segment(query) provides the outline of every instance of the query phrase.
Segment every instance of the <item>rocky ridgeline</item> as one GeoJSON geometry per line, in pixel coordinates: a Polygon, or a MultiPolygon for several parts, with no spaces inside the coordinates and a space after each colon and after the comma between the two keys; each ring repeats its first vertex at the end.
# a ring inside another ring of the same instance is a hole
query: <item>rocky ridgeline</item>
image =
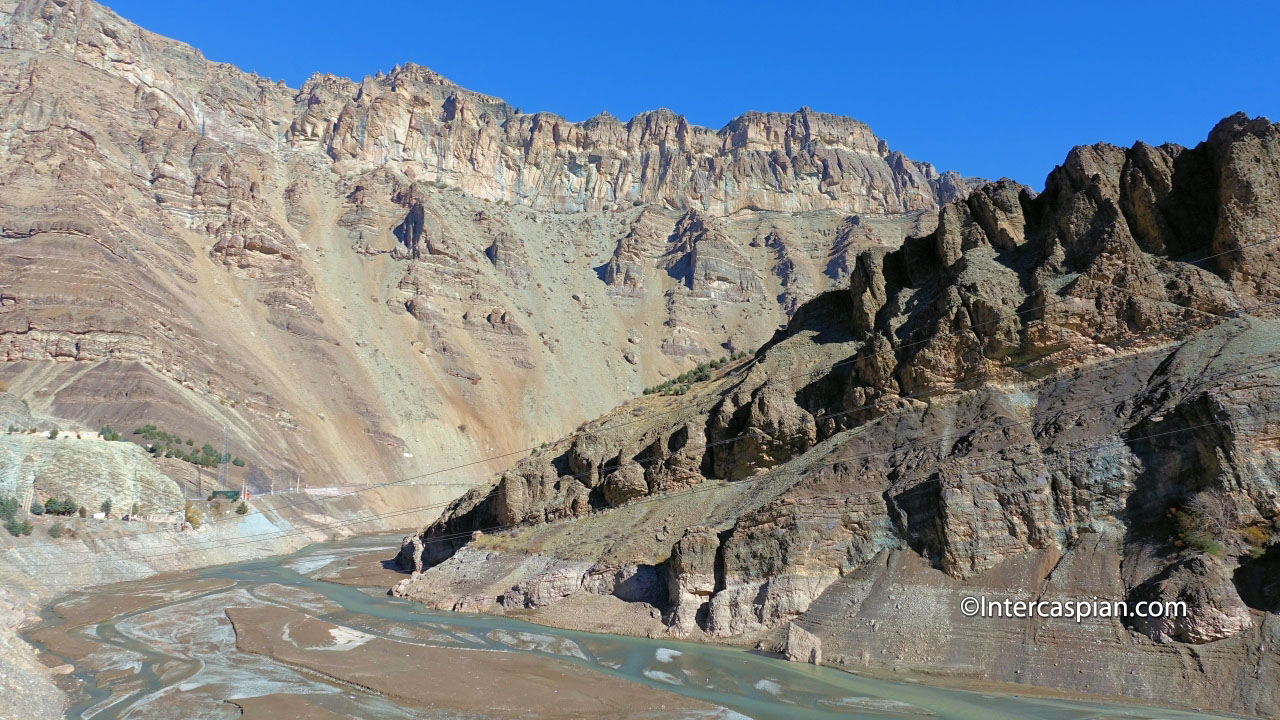
{"type": "Polygon", "coordinates": [[[633,629],[759,643],[800,658],[857,667],[940,672],[1264,714],[1280,712],[1280,586],[1280,504],[1274,439],[1280,429],[1280,284],[1280,126],[1239,115],[1224,119],[1197,148],[1097,145],[1073,149],[1038,197],[1009,182],[989,183],[939,211],[937,228],[892,248],[862,250],[849,266],[850,285],[805,303],[753,362],[679,401],[639,400],[472,491],[403,548],[402,563],[424,569],[393,591],[438,607],[528,614],[571,625],[586,606],[607,622],[635,604],[661,614],[662,623],[633,629]],[[1013,621],[964,617],[959,600],[979,593],[992,598],[1184,601],[1190,612],[1182,618],[1013,621]]]}
{"type": "Polygon", "coordinates": [[[648,204],[727,215],[743,210],[797,211],[834,208],[847,212],[901,212],[932,208],[965,192],[969,182],[954,173],[942,173],[890,150],[866,125],[848,118],[802,109],[793,114],[751,112],[735,119],[718,132],[691,124],[683,117],[666,110],[643,113],[624,123],[605,113],[577,124],[547,113],[524,114],[497,99],[464,90],[424,67],[406,65],[359,83],[330,76],[313,77],[301,88],[287,139],[297,146],[321,146],[334,160],[338,172],[355,174],[391,165],[413,180],[448,183],[476,196],[560,213],[648,204]]]}

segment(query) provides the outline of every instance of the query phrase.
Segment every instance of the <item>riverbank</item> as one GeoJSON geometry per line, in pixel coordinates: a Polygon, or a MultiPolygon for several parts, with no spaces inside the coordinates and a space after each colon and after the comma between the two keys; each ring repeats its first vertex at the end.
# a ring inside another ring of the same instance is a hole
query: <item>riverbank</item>
{"type": "Polygon", "coordinates": [[[55,662],[75,664],[75,671],[61,681],[73,696],[68,718],[180,717],[191,720],[236,717],[358,717],[364,720],[396,720],[437,716],[454,718],[628,716],[814,719],[1003,720],[1043,717],[1070,720],[1110,716],[1188,720],[1212,716],[1079,699],[1058,699],[985,691],[979,694],[918,682],[860,676],[717,645],[549,629],[507,617],[437,611],[386,595],[388,568],[383,566],[399,542],[395,535],[317,544],[285,558],[241,562],[69,594],[44,610],[41,627],[26,636],[55,662]],[[512,680],[530,672],[539,686],[529,689],[512,680]]]}
{"type": "Polygon", "coordinates": [[[0,587],[6,591],[0,598],[0,696],[6,699],[0,718],[60,719],[69,700],[56,684],[64,678],[52,669],[63,664],[42,657],[19,636],[38,624],[38,609],[61,596],[106,585],[237,562],[289,554],[314,543],[372,533],[402,531],[433,520],[445,498],[441,489],[425,485],[389,486],[332,498],[282,494],[251,499],[245,515],[239,515],[231,504],[215,509],[210,503],[200,508],[204,521],[198,530],[180,531],[176,525],[112,520],[41,518],[30,537],[0,537],[0,587]],[[67,530],[55,539],[47,530],[58,522],[67,530]]]}
{"type": "MultiPolygon", "coordinates": [[[[655,599],[667,594],[642,567],[602,573],[588,561],[507,548],[502,538],[486,537],[466,547],[432,571],[403,579],[392,588],[394,594],[438,610],[485,613],[551,628],[665,639],[678,637],[680,641],[764,651],[806,662],[815,656],[803,654],[804,636],[787,623],[737,635],[716,636],[695,627],[678,635],[665,621],[655,599]]],[[[1011,682],[986,675],[981,664],[939,663],[932,668],[921,662],[869,663],[863,657],[886,650],[872,639],[858,644],[859,653],[816,653],[821,666],[865,678],[924,683],[934,687],[963,689],[1052,700],[1093,702],[1132,708],[1160,707],[1172,712],[1222,712],[1214,707],[1195,706],[1165,686],[1165,691],[1138,698],[1124,692],[1058,687],[1029,678],[1024,682],[1011,682]]],[[[917,638],[922,645],[971,643],[971,653],[983,652],[982,638],[963,633],[949,638],[947,629],[914,615],[899,591],[898,611],[885,610],[904,626],[915,620],[917,638]]],[[[1123,686],[1145,669],[1137,657],[1132,664],[1118,664],[1114,685],[1123,686]]],[[[857,630],[852,619],[841,625],[834,620],[821,628],[828,634],[851,634],[857,630]]],[[[880,590],[892,595],[895,587],[889,583],[880,590]]],[[[1222,717],[1247,717],[1223,713],[1222,717]]]]}

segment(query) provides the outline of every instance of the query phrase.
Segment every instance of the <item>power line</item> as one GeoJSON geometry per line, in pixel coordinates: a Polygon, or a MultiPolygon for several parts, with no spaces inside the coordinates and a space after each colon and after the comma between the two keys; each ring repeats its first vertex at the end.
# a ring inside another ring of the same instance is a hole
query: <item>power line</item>
{"type": "MultiPolygon", "coordinates": [[[[237,542],[222,542],[214,537],[201,541],[218,543],[218,548],[234,547],[315,532],[328,528],[341,527],[419,512],[449,505],[451,501],[365,516],[329,523],[239,537],[237,542]]],[[[594,509],[585,515],[624,509],[694,493],[737,487],[771,478],[791,468],[784,464],[758,475],[741,480],[718,483],[706,483],[689,489],[640,498],[619,506],[594,509]]],[[[843,462],[874,457],[887,457],[901,452],[906,448],[953,436],[961,430],[982,428],[989,424],[984,422],[923,441],[916,441],[890,451],[878,451],[843,457],[824,456],[822,463],[843,462]]],[[[42,567],[91,563],[117,563],[186,555],[200,550],[189,547],[181,551],[165,553],[140,555],[118,555],[114,557],[57,563],[41,563],[42,567]]],[[[1146,436],[1130,437],[1128,443],[1223,424],[1247,417],[1261,417],[1280,412],[1273,410],[1268,412],[1248,413],[1230,419],[1146,436]]],[[[427,538],[425,543],[470,536],[475,531],[488,532],[526,526],[521,522],[505,525],[474,529],[427,538]]],[[[1280,359],[1241,370],[1212,377],[1207,381],[1218,381],[1280,366],[1280,359]]],[[[1142,395],[1144,391],[1105,402],[1096,402],[1058,411],[1063,412],[1121,403],[1142,395]]],[[[1096,447],[1112,446],[1123,442],[1111,440],[1062,453],[1069,456],[1096,447]]],[[[1183,383],[1183,387],[1206,382],[1202,375],[1183,383]]],[[[1004,424],[999,427],[1010,427],[1034,421],[1025,420],[1015,423],[1004,424]]],[[[564,520],[572,521],[584,516],[575,516],[564,520]]],[[[1004,452],[1007,447],[991,453],[1004,452]]],[[[496,489],[484,499],[493,495],[496,489]]]]}
{"type": "MultiPolygon", "coordinates": [[[[1222,313],[1213,313],[1138,294],[1125,288],[1114,288],[1156,302],[1167,303],[1205,315],[1203,319],[1182,321],[1165,328],[1155,329],[1124,338],[1130,344],[1149,338],[1211,324],[1215,321],[1279,305],[1280,300],[1235,309],[1222,313]]],[[[904,395],[879,386],[867,386],[868,389],[889,393],[861,406],[814,417],[814,422],[836,418],[875,408],[883,403],[898,400],[927,398],[943,392],[954,392],[992,380],[989,374],[950,384],[948,388],[930,388],[904,395]]],[[[323,498],[334,499],[354,495],[475,466],[538,449],[537,447],[517,450],[382,483],[364,486],[323,498]]],[[[600,433],[641,422],[649,422],[652,418],[687,411],[687,406],[647,415],[642,419],[635,419],[588,431],[592,433],[600,433]]],[[[808,376],[854,362],[856,357],[825,367],[778,379],[789,380],[808,376]]],[[[1060,360],[1076,355],[1088,355],[1096,349],[1091,345],[1058,355],[1055,359],[1060,360]]],[[[737,436],[708,443],[703,447],[712,447],[734,443],[750,434],[743,433],[737,436]]],[[[271,508],[272,512],[316,502],[318,498],[310,497],[303,502],[289,503],[271,508]]],[[[1003,370],[1024,372],[1042,362],[1044,358],[1003,370]]],[[[211,520],[205,524],[239,520],[242,516],[211,520]]],[[[130,537],[169,532],[166,530],[157,530],[135,534],[130,537]]],[[[254,509],[248,514],[265,514],[265,511],[254,509]]],[[[574,477],[582,477],[591,473],[584,473],[574,477]]]]}
{"type": "MultiPolygon", "coordinates": [[[[345,493],[333,496],[331,497],[341,497],[384,487],[400,484],[412,480],[427,477],[449,471],[484,463],[490,462],[496,459],[522,453],[535,448],[530,448],[522,451],[516,451],[493,457],[474,461],[449,468],[445,468],[416,476],[411,476],[394,481],[377,485],[366,486],[356,489],[349,493],[345,493]]],[[[1207,311],[1198,310],[1175,304],[1175,306],[1203,313],[1210,316],[1210,321],[1239,315],[1244,312],[1280,304],[1280,300],[1274,302],[1261,304],[1250,308],[1238,308],[1226,313],[1211,313],[1207,311]]],[[[886,398],[878,398],[877,400],[858,408],[854,408],[813,418],[815,422],[836,417],[850,414],[864,410],[873,408],[884,402],[886,398]]],[[[1245,245],[1240,248],[1210,255],[1192,262],[1199,262],[1252,246],[1275,241],[1275,238],[1268,239],[1245,245]]],[[[728,438],[712,443],[707,443],[704,447],[711,447],[735,442],[747,436],[747,432],[733,438],[728,438]]],[[[621,426],[633,424],[642,421],[638,419],[593,430],[590,432],[601,432],[614,429],[621,426]]],[[[990,379],[989,375],[988,377],[979,377],[953,385],[951,389],[953,391],[966,384],[970,384],[978,382],[984,382],[990,379]]],[[[412,509],[413,512],[440,507],[445,507],[452,502],[435,504],[412,509]]],[[[132,538],[153,534],[168,533],[168,530],[156,530],[142,533],[138,533],[130,536],[132,538]]],[[[837,363],[827,368],[820,369],[821,372],[827,372],[829,369],[853,362],[856,358],[851,359],[837,363]]],[[[278,512],[283,509],[299,505],[304,503],[292,503],[271,509],[274,512],[278,512]]],[[[897,400],[906,399],[912,397],[911,395],[900,395],[896,394],[886,399],[893,400],[897,400]]],[[[1151,331],[1157,334],[1166,334],[1176,328],[1177,324],[1174,326],[1157,331],[1151,331]]],[[[274,532],[264,533],[261,535],[276,535],[280,537],[287,536],[279,534],[290,532],[288,531],[276,531],[274,532]]],[[[326,525],[316,525],[300,531],[303,532],[310,532],[315,529],[323,528],[326,525]]],[[[657,413],[658,416],[675,412],[685,411],[687,408],[679,408],[663,413],[657,413]]],[[[898,349],[927,341],[931,339],[923,339],[914,343],[908,343],[898,347],[898,349]]],[[[229,517],[224,520],[211,520],[209,524],[225,521],[243,519],[238,517],[234,518],[229,517]]],[[[943,391],[938,389],[934,389],[920,395],[933,395],[943,391]]],[[[1046,307],[1050,305],[1066,302],[1066,298],[1053,303],[1046,303],[1039,307],[1046,307]]],[[[812,374],[815,370],[797,375],[792,378],[781,378],[784,379],[794,379],[794,377],[801,377],[812,374]]],[[[482,502],[490,497],[496,492],[496,488],[478,502],[482,502]]],[[[1163,302],[1174,304],[1170,301],[1153,298],[1147,298],[1159,302],[1163,302]]],[[[1018,312],[1017,314],[1025,313],[1036,308],[1027,308],[1018,312]]],[[[97,551],[86,549],[77,552],[86,553],[92,553],[97,551]]],[[[1127,292],[1132,292],[1125,288],[1121,288],[1116,285],[1115,289],[1127,292]]],[[[1125,338],[1129,342],[1134,342],[1137,338],[1125,338]]],[[[609,468],[601,468],[595,472],[603,472],[609,468]]],[[[213,538],[209,538],[206,542],[218,542],[213,538]]],[[[1190,325],[1190,321],[1184,321],[1181,325],[1190,325]]],[[[663,458],[656,458],[649,462],[656,462],[663,458]]],[[[644,421],[648,421],[654,416],[647,416],[644,421]]],[[[253,511],[260,515],[265,513],[262,511],[253,511]]],[[[872,387],[871,389],[878,389],[888,392],[882,388],[876,388],[872,387]]],[[[581,473],[580,476],[584,476],[591,473],[581,473]]],[[[999,317],[991,322],[1000,321],[999,317]]],[[[640,464],[645,464],[640,461],[634,461],[640,464]]],[[[228,546],[223,543],[223,547],[228,546]]],[[[1155,275],[1161,274],[1157,272],[1155,275]]]]}
{"type": "MultiPolygon", "coordinates": [[[[1211,317],[1195,321],[1186,321],[1162,330],[1154,330],[1126,339],[1130,343],[1135,342],[1144,335],[1151,336],[1166,334],[1177,329],[1179,325],[1190,327],[1194,325],[1204,325],[1240,312],[1280,304],[1280,300],[1248,308],[1242,308],[1223,314],[1208,313],[1211,317]]],[[[876,407],[887,400],[899,400],[913,397],[922,397],[938,394],[939,390],[928,390],[912,395],[894,395],[887,398],[878,398],[874,401],[858,407],[814,417],[815,423],[825,420],[847,415],[876,407]]],[[[751,433],[743,433],[736,436],[704,444],[703,449],[730,444],[747,437],[751,433]]],[[[397,484],[404,481],[397,481],[376,485],[368,486],[330,497],[341,497],[397,484]]],[[[959,389],[965,385],[971,385],[988,381],[990,377],[977,377],[954,385],[953,390],[959,389]]],[[[152,530],[129,536],[138,537],[153,534],[168,534],[170,530],[152,530]]],[[[561,477],[571,479],[578,479],[591,475],[593,471],[589,471],[561,477]]],[[[226,518],[207,521],[205,525],[234,520],[242,518],[229,516],[226,518]]],[[[634,461],[643,466],[666,460],[658,457],[645,461],[634,461]]],[[[271,509],[275,512],[305,503],[291,503],[271,509]]],[[[602,473],[617,469],[620,465],[602,467],[595,471],[602,473]]],[[[491,492],[477,502],[483,502],[496,493],[496,486],[491,492]]],[[[76,551],[83,554],[97,553],[89,548],[76,551]]],[[[1259,365],[1241,372],[1253,372],[1259,370],[1259,365]]],[[[1081,348],[1077,353],[1088,353],[1092,348],[1081,348]]],[[[437,504],[438,507],[447,507],[451,502],[437,504]]],[[[1026,366],[1034,365],[1040,361],[1033,361],[1026,366]]],[[[252,512],[259,514],[266,514],[261,510],[252,512]]],[[[211,538],[208,542],[217,542],[211,538]]]]}

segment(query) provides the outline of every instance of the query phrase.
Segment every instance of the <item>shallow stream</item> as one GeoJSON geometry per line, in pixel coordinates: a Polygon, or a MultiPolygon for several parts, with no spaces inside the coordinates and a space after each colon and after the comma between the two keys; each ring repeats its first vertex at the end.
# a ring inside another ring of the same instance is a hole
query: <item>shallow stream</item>
{"type": "MultiPolygon", "coordinates": [[[[81,690],[67,717],[104,720],[238,718],[242,712],[235,700],[268,696],[306,697],[308,703],[339,717],[370,719],[485,717],[449,709],[410,707],[364,688],[237,649],[235,632],[225,613],[227,607],[283,607],[350,630],[351,638],[376,637],[434,647],[535,654],[580,667],[582,683],[590,683],[596,672],[719,706],[725,710],[700,716],[769,719],[929,718],[952,719],[1051,718],[1057,720],[1096,718],[1201,718],[1209,716],[1128,705],[1015,696],[941,688],[922,683],[868,678],[727,647],[557,630],[500,617],[439,612],[387,596],[385,578],[369,588],[335,584],[316,578],[355,557],[384,547],[389,558],[397,542],[384,536],[312,546],[292,556],[209,568],[187,576],[130,583],[123,589],[99,588],[63,599],[45,611],[46,628],[27,636],[42,649],[75,666],[81,690]],[[75,615],[113,601],[122,609],[105,620],[76,624],[75,615]]],[[[432,683],[430,668],[422,668],[420,683],[432,683]]],[[[501,692],[502,677],[494,677],[494,692],[501,692]]]]}

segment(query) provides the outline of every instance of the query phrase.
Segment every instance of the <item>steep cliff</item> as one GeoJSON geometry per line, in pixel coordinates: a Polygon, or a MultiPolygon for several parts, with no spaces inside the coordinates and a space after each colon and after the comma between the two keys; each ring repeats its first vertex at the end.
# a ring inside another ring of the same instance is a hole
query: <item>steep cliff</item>
{"type": "MultiPolygon", "coordinates": [[[[414,475],[535,446],[702,360],[761,344],[798,304],[840,280],[831,257],[874,245],[896,245],[909,227],[967,189],[970,182],[894,153],[862,123],[804,109],[791,115],[748,113],[717,133],[663,110],[622,122],[603,117],[576,124],[547,114],[523,114],[500,101],[458,87],[424,68],[409,65],[359,81],[317,75],[298,90],[206,60],[194,49],[144,31],[89,0],[20,0],[0,5],[0,266],[0,380],[39,413],[87,427],[157,425],[184,437],[219,438],[226,427],[232,453],[246,459],[251,484],[300,474],[313,484],[344,485],[414,475]],[[850,246],[837,231],[855,213],[869,230],[850,246]],[[785,236],[787,253],[762,241],[785,236]]],[[[450,496],[502,465],[497,462],[435,479],[450,496]]]]}
{"type": "Polygon", "coordinates": [[[1038,196],[1007,181],[989,184],[940,209],[936,227],[896,247],[862,250],[848,266],[849,286],[810,299],[753,359],[731,366],[680,397],[647,397],[625,406],[462,497],[441,519],[405,544],[401,560],[424,569],[393,591],[438,607],[528,614],[544,621],[579,625],[649,607],[661,620],[634,623],[633,631],[755,642],[798,659],[862,668],[943,673],[1269,715],[1280,713],[1280,596],[1272,576],[1280,546],[1280,489],[1276,484],[1280,424],[1280,287],[1273,278],[1280,259],[1280,125],[1239,115],[1226,118],[1196,148],[1098,145],[1074,148],[1038,196]],[[993,600],[1185,601],[1185,618],[969,618],[960,600],[980,596],[993,600]]]}

